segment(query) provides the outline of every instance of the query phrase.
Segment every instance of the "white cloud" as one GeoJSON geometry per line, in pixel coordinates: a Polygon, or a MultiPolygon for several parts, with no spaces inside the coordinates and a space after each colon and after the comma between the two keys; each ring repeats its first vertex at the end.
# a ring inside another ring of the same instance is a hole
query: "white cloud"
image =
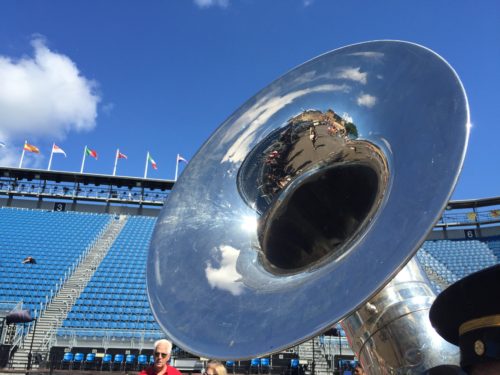
{"type": "Polygon", "coordinates": [[[236,296],[241,294],[244,290],[244,287],[241,280],[241,276],[236,269],[236,264],[240,251],[230,246],[224,245],[219,248],[221,260],[218,268],[213,267],[210,263],[206,266],[205,271],[206,277],[211,287],[225,290],[236,296]]]}
{"type": "Polygon", "coordinates": [[[335,77],[335,78],[346,79],[362,83],[362,84],[366,84],[367,82],[367,74],[366,72],[362,72],[360,71],[360,67],[355,68],[353,67],[345,67],[347,68],[343,68],[336,72],[335,77]]]}
{"type": "MultiPolygon", "coordinates": [[[[20,141],[15,144],[8,144],[4,147],[0,147],[0,166],[18,167],[20,160],[22,152],[24,141],[20,141]]],[[[42,154],[37,154],[26,152],[23,159],[22,167],[37,168],[46,168],[46,157],[42,154]]]]}
{"type": "Polygon", "coordinates": [[[360,106],[364,106],[369,108],[373,107],[376,103],[377,99],[376,97],[368,94],[361,94],[357,99],[357,104],[360,106]]]}
{"type": "Polygon", "coordinates": [[[304,7],[307,7],[313,4],[314,0],[303,0],[303,3],[304,7]]]}
{"type": "Polygon", "coordinates": [[[0,165],[3,166],[15,166],[17,167],[19,163],[21,153],[21,149],[20,147],[18,151],[13,147],[9,146],[5,146],[5,147],[0,148],[0,165]]]}
{"type": "Polygon", "coordinates": [[[216,6],[223,8],[225,8],[229,6],[229,0],[194,0],[195,4],[199,7],[202,8],[206,8],[216,6]]]}
{"type": "Polygon", "coordinates": [[[381,59],[384,55],[384,53],[380,52],[370,51],[367,51],[363,52],[357,52],[350,54],[354,56],[359,56],[372,59],[381,59]]]}
{"type": "MultiPolygon", "coordinates": [[[[87,131],[92,129],[96,126],[97,106],[100,100],[99,96],[95,93],[96,83],[82,76],[76,65],[69,57],[49,50],[42,39],[36,39],[31,42],[34,49],[34,56],[15,60],[5,56],[0,56],[0,141],[15,143],[21,142],[25,139],[32,141],[43,139],[62,139],[71,131],[87,131]]],[[[7,158],[1,158],[2,162],[7,162],[7,158]]]]}
{"type": "Polygon", "coordinates": [[[354,122],[352,117],[349,113],[345,112],[344,112],[341,117],[347,122],[353,123],[354,122]]]}

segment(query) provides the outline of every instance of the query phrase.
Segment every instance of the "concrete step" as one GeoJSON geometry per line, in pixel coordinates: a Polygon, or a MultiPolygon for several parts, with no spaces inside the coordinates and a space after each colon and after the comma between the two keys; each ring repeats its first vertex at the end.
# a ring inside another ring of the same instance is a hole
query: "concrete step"
{"type": "Polygon", "coordinates": [[[47,356],[50,348],[43,347],[47,345],[47,339],[51,337],[61,325],[74,303],[89,281],[97,269],[97,266],[106,255],[116,238],[123,228],[126,222],[126,217],[122,216],[120,220],[111,220],[108,226],[97,240],[94,246],[87,254],[85,258],[72,273],[46,308],[41,314],[37,322],[36,332],[31,332],[24,338],[24,348],[17,350],[11,361],[11,366],[15,369],[25,369],[28,362],[28,357],[30,350],[38,352],[45,351],[47,356]]]}

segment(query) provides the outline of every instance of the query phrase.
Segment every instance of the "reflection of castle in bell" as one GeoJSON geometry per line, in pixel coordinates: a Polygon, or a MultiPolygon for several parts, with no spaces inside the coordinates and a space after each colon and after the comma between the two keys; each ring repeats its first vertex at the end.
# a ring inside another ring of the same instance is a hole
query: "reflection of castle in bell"
{"type": "Polygon", "coordinates": [[[310,109],[302,112],[289,120],[289,124],[294,125],[302,124],[308,122],[315,126],[326,126],[330,135],[345,136],[353,139],[358,137],[357,127],[351,122],[347,121],[336,113],[331,109],[326,110],[324,114],[321,110],[310,109]]]}

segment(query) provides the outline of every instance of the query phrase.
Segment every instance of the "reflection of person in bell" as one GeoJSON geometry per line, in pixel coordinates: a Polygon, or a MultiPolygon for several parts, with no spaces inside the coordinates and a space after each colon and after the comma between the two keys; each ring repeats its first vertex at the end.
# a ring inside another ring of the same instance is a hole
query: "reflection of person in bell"
{"type": "Polygon", "coordinates": [[[315,150],[316,148],[316,142],[317,136],[316,131],[314,125],[312,125],[309,129],[309,137],[311,141],[314,148],[315,150]]]}
{"type": "Polygon", "coordinates": [[[365,375],[365,373],[363,369],[363,368],[359,362],[354,369],[354,375],[365,375]]]}
{"type": "Polygon", "coordinates": [[[500,264],[493,266],[472,274],[451,285],[438,296],[432,305],[429,316],[433,326],[440,335],[447,341],[460,347],[460,366],[470,375],[500,375],[500,264]]]}

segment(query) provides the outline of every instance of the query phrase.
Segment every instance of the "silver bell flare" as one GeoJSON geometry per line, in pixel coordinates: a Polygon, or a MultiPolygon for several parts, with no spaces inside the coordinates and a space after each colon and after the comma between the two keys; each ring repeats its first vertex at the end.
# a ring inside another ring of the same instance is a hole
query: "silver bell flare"
{"type": "Polygon", "coordinates": [[[402,41],[374,41],[344,47],[317,57],[293,69],[256,94],[225,120],[192,159],[175,185],[158,219],[150,247],[147,265],[148,296],[155,318],[170,339],[186,351],[208,358],[240,359],[257,357],[293,346],[319,334],[357,309],[383,288],[413,256],[439,217],[449,199],[462,166],[469,132],[469,111],[466,95],[457,74],[443,58],[425,47],[402,41]]]}

